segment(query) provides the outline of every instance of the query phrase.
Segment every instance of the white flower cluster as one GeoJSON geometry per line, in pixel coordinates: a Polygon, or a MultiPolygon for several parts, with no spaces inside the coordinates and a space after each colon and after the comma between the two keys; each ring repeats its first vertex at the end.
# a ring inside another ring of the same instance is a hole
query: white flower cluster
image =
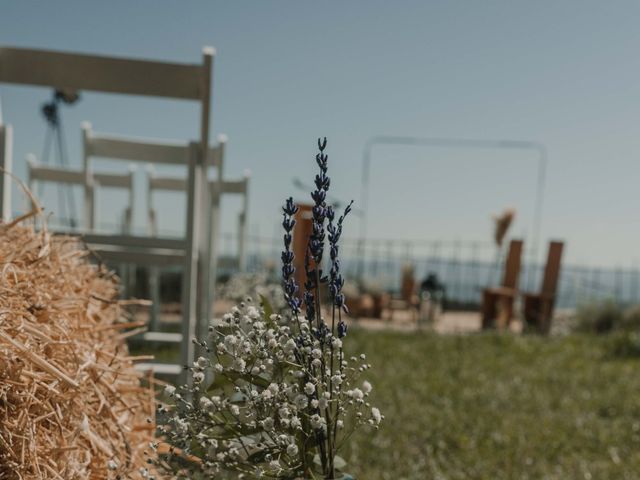
{"type": "Polygon", "coordinates": [[[294,478],[309,469],[314,455],[337,451],[343,440],[356,427],[366,425],[377,428],[384,416],[367,401],[373,386],[368,382],[356,380],[359,374],[370,368],[365,356],[345,358],[341,340],[334,336],[330,327],[311,325],[304,319],[285,320],[278,314],[266,315],[263,310],[246,300],[223,317],[221,324],[211,326],[208,340],[198,344],[210,354],[197,359],[190,369],[193,387],[166,387],[165,392],[168,405],[159,409],[169,420],[160,428],[168,443],[181,449],[183,455],[198,457],[198,469],[211,476],[221,471],[235,471],[252,477],[294,478]]]}

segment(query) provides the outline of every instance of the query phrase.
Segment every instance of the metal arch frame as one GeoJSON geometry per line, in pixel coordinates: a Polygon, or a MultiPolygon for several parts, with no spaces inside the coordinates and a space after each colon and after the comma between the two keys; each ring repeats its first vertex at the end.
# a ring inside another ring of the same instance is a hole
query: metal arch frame
{"type": "MultiPolygon", "coordinates": [[[[360,225],[360,236],[358,248],[359,252],[359,277],[364,273],[365,246],[367,226],[368,204],[369,176],[373,147],[377,145],[395,145],[456,148],[495,149],[520,150],[528,150],[538,153],[538,171],[534,204],[533,235],[534,240],[530,260],[535,261],[537,257],[540,240],[540,235],[544,189],[548,159],[548,154],[546,146],[540,142],[516,140],[485,140],[458,138],[400,136],[386,135],[378,135],[369,139],[365,144],[363,152],[363,164],[361,186],[361,195],[362,215],[360,225]]],[[[529,281],[531,281],[533,268],[530,268],[529,281]]]]}
{"type": "MultiPolygon", "coordinates": [[[[190,364],[194,357],[195,347],[191,341],[196,333],[196,326],[202,317],[199,287],[201,260],[204,250],[201,240],[198,218],[207,193],[204,184],[205,155],[209,141],[211,92],[214,48],[204,47],[201,64],[185,64],[121,58],[41,50],[0,47],[0,83],[44,86],[59,89],[84,90],[111,93],[150,96],[195,101],[200,104],[200,127],[198,144],[190,145],[188,161],[188,194],[186,222],[186,238],[184,244],[184,274],[185,296],[183,302],[183,315],[181,361],[182,365],[190,364]]],[[[112,249],[113,256],[121,259],[129,255],[135,264],[140,256],[128,250],[133,244],[142,243],[145,249],[156,249],[158,241],[128,236],[121,245],[116,245],[117,236],[86,235],[85,239],[90,244],[112,249]]],[[[4,169],[0,183],[2,187],[0,211],[5,215],[10,212],[10,191],[7,173],[10,169],[11,161],[10,151],[11,137],[4,126],[0,134],[0,167],[4,169]]],[[[147,261],[158,262],[170,257],[169,252],[156,252],[157,256],[147,255],[147,261]]],[[[180,365],[165,369],[165,373],[182,374],[183,379],[187,378],[180,365]]]]}

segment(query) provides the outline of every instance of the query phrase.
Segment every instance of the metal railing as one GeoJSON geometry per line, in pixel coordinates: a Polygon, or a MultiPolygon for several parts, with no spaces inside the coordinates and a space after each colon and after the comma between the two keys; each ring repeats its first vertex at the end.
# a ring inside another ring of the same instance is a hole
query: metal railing
{"type": "MultiPolygon", "coordinates": [[[[440,281],[446,286],[448,300],[453,304],[464,305],[479,304],[483,287],[499,285],[502,274],[502,261],[497,257],[495,245],[490,242],[466,241],[379,239],[367,239],[363,276],[370,285],[392,292],[397,292],[400,287],[403,265],[411,264],[418,283],[430,273],[435,273],[440,281]]],[[[578,265],[564,260],[562,264],[558,290],[557,308],[574,308],[578,305],[594,300],[611,299],[624,304],[640,303],[640,267],[613,267],[578,265]]],[[[266,268],[279,268],[281,238],[248,235],[248,271],[260,271],[266,268]]],[[[530,252],[524,251],[520,282],[521,291],[539,291],[545,264],[528,262],[530,252]]],[[[356,239],[344,238],[341,250],[343,270],[348,279],[355,280],[360,265],[359,244],[356,239]]],[[[220,256],[233,256],[235,242],[232,234],[222,234],[220,256]]]]}

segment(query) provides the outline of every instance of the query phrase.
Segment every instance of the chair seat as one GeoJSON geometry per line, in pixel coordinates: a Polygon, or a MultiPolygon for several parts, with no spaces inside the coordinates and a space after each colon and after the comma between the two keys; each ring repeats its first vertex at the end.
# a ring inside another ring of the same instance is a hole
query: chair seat
{"type": "Polygon", "coordinates": [[[487,294],[497,296],[508,297],[515,298],[518,293],[516,289],[505,287],[496,287],[492,288],[484,289],[484,293],[487,294]]]}
{"type": "Polygon", "coordinates": [[[536,293],[532,292],[522,292],[521,294],[524,300],[527,301],[527,300],[534,301],[543,301],[554,300],[556,296],[553,294],[548,294],[537,292],[536,293]]]}

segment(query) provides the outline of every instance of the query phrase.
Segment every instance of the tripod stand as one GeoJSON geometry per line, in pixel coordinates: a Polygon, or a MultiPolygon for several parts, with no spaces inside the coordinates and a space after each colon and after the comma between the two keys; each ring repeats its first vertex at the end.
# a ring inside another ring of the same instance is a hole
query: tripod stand
{"type": "MultiPolygon", "coordinates": [[[[61,104],[72,105],[80,99],[78,92],[68,92],[60,90],[54,90],[52,100],[43,104],[41,111],[47,123],[47,129],[45,135],[42,158],[43,164],[49,164],[49,158],[52,153],[55,161],[61,167],[68,168],[68,156],[62,121],[59,108],[61,104]]],[[[77,212],[73,192],[70,186],[57,183],[58,199],[58,206],[60,209],[60,220],[74,230],[77,225],[77,212]]],[[[42,183],[38,192],[41,197],[42,194],[42,183]]]]}

